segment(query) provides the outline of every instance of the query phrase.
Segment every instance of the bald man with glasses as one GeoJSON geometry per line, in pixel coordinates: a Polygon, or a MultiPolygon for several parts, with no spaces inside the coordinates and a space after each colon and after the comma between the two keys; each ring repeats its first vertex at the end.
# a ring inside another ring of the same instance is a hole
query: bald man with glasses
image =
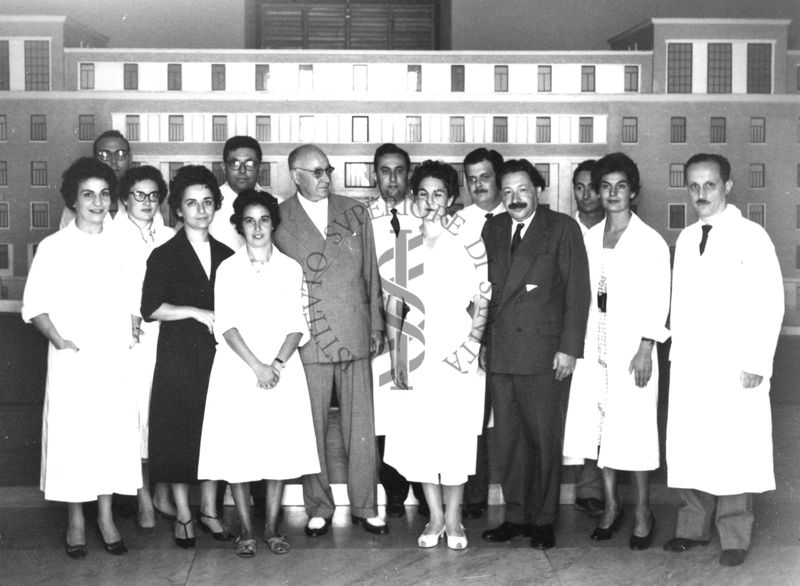
{"type": "Polygon", "coordinates": [[[324,152],[315,145],[307,144],[296,148],[288,157],[289,168],[297,193],[280,205],[281,222],[272,237],[278,248],[302,266],[307,286],[305,306],[312,339],[299,350],[308,381],[321,473],[303,478],[304,499],[309,521],[305,529],[307,536],[319,536],[327,533],[335,507],[327,469],[326,442],[332,391],[338,398],[342,437],[347,462],[347,488],[353,522],[360,525],[368,532],[380,535],[388,533],[388,527],[377,513],[378,454],[375,435],[372,388],[371,359],[382,351],[384,329],[381,286],[376,256],[373,230],[368,210],[357,200],[331,193],[333,168],[324,152]]]}

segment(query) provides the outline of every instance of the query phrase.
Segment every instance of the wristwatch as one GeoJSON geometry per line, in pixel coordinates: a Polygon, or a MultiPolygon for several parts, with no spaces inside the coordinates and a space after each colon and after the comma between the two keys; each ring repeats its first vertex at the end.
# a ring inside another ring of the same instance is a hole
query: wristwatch
{"type": "Polygon", "coordinates": [[[277,362],[282,370],[284,368],[286,366],[284,361],[278,357],[275,357],[274,362],[277,362]]]}

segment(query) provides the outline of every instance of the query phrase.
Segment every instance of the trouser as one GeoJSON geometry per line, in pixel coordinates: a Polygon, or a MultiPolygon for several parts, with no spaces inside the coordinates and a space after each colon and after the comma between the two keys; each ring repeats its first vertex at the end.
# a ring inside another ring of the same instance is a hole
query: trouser
{"type": "Polygon", "coordinates": [[[311,517],[332,517],[335,508],[328,473],[326,446],[331,399],[334,390],[338,400],[344,451],[347,461],[347,490],[352,514],[362,517],[372,517],[377,515],[377,475],[378,466],[377,445],[374,430],[371,365],[369,359],[358,359],[347,362],[304,364],[308,384],[321,473],[303,476],[303,489],[306,512],[311,517]]]}
{"type": "Polygon", "coordinates": [[[487,376],[487,381],[485,387],[485,398],[484,417],[481,434],[477,439],[476,462],[476,469],[475,474],[469,476],[465,485],[464,496],[464,504],[479,504],[488,502],[489,484],[489,463],[487,429],[491,413],[491,403],[487,376]]]}
{"type": "Polygon", "coordinates": [[[722,549],[749,549],[754,517],[752,511],[752,494],[724,495],[718,496],[694,489],[678,489],[684,505],[679,510],[676,531],[676,537],[705,541],[711,540],[711,524],[714,519],[722,549]]]}
{"type": "Polygon", "coordinates": [[[385,444],[385,436],[378,436],[378,443],[380,460],[379,478],[386,494],[387,503],[396,503],[403,504],[407,498],[409,487],[411,487],[417,501],[421,504],[426,502],[421,483],[417,482],[410,483],[399,471],[390,465],[383,461],[383,457],[385,444]]]}
{"type": "Polygon", "coordinates": [[[577,467],[578,476],[576,482],[576,498],[584,499],[591,498],[595,498],[601,501],[604,501],[602,474],[595,460],[586,459],[583,465],[577,467]]]}
{"type": "Polygon", "coordinates": [[[541,375],[517,375],[489,373],[488,378],[495,421],[492,453],[497,460],[505,503],[505,520],[516,524],[546,525],[556,522],[559,500],[564,418],[562,402],[568,400],[569,378],[558,382],[552,373],[541,375]]]}

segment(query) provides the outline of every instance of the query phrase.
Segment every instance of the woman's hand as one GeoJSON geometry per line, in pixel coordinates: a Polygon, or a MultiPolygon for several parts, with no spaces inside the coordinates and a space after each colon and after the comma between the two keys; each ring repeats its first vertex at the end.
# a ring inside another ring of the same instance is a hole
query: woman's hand
{"type": "Polygon", "coordinates": [[[144,332],[141,328],[137,326],[132,326],[132,332],[131,341],[129,345],[129,349],[132,349],[136,345],[140,343],[140,339],[144,332]]]}
{"type": "Polygon", "coordinates": [[[59,350],[71,349],[77,353],[80,349],[70,340],[65,339],[61,338],[59,342],[53,344],[59,350]]]}
{"type": "Polygon", "coordinates": [[[634,373],[636,386],[641,387],[645,387],[648,383],[652,374],[652,361],[653,345],[649,342],[643,340],[639,349],[633,358],[629,366],[629,373],[634,373]]]}
{"type": "Polygon", "coordinates": [[[193,308],[192,314],[192,318],[206,326],[209,332],[209,333],[213,335],[214,319],[214,312],[210,310],[206,310],[197,308],[193,308]]]}
{"type": "Polygon", "coordinates": [[[397,388],[404,390],[408,390],[408,374],[406,365],[402,364],[392,364],[392,378],[394,383],[397,388]]]}
{"type": "Polygon", "coordinates": [[[257,378],[257,386],[260,388],[270,389],[275,387],[279,383],[280,377],[279,371],[272,366],[260,363],[254,367],[253,370],[257,378]]]}

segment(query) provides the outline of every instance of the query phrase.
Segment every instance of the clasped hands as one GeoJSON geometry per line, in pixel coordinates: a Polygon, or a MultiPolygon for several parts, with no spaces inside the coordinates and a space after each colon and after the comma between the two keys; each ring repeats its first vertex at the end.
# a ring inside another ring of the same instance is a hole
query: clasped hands
{"type": "Polygon", "coordinates": [[[259,388],[270,389],[275,387],[280,381],[280,369],[270,364],[259,363],[253,370],[257,378],[257,387],[259,388]]]}

